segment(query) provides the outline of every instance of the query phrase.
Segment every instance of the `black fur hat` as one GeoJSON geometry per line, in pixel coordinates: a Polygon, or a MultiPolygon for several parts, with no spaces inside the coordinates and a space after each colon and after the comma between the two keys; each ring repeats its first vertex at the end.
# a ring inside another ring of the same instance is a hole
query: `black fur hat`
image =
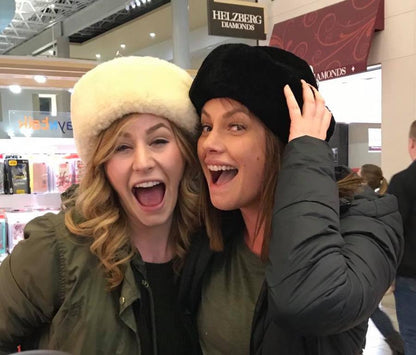
{"type": "MultiPolygon", "coordinates": [[[[288,142],[290,123],[290,118],[283,89],[286,84],[290,86],[301,108],[303,104],[301,79],[317,88],[317,83],[314,75],[309,65],[304,60],[289,52],[276,47],[262,46],[251,46],[239,43],[221,45],[214,49],[206,58],[202,64],[190,88],[189,96],[199,115],[205,103],[211,99],[224,97],[231,98],[243,104],[263,122],[284,143],[288,142]]],[[[330,127],[327,132],[327,142],[334,131],[335,121],[332,116],[330,127]]]]}

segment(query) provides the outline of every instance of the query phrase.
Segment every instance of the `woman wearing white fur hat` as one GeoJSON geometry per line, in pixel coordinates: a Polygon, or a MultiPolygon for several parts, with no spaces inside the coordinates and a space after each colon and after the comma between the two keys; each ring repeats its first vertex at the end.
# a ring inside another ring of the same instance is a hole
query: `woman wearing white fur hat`
{"type": "Polygon", "coordinates": [[[66,351],[72,354],[187,354],[192,350],[192,341],[187,323],[176,304],[177,274],[189,245],[188,237],[197,226],[196,212],[195,173],[197,164],[194,143],[198,117],[188,97],[188,92],[192,79],[184,70],[168,62],[153,57],[124,57],[103,63],[84,75],[75,86],[71,103],[72,122],[77,150],[86,165],[84,176],[73,200],[73,206],[58,214],[49,214],[31,221],[26,227],[25,238],[0,266],[0,354],[14,353],[19,345],[23,350],[40,348],[66,351]]]}

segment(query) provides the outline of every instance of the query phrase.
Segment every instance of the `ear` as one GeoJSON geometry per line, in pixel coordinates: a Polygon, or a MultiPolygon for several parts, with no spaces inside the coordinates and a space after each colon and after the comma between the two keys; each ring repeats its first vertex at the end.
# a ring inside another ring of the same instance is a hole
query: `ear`
{"type": "Polygon", "coordinates": [[[416,160],[416,139],[412,138],[409,138],[408,150],[411,158],[412,160],[416,160]]]}

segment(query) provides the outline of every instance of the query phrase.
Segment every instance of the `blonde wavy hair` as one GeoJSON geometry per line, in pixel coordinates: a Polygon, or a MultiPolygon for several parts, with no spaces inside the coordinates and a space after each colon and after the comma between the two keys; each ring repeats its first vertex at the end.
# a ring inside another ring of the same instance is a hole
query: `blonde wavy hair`
{"type": "MultiPolygon", "coordinates": [[[[113,123],[110,127],[100,133],[94,147],[91,161],[87,162],[80,185],[75,194],[65,214],[65,223],[68,229],[74,234],[90,238],[93,240],[90,247],[91,252],[97,256],[106,273],[109,289],[113,289],[121,283],[124,277],[125,267],[135,253],[131,245],[129,225],[126,214],[121,206],[118,195],[109,182],[105,173],[104,165],[111,157],[115,149],[117,138],[127,122],[128,115],[113,123]]],[[[199,171],[199,165],[196,155],[195,139],[185,131],[169,121],[180,151],[185,161],[184,174],[179,187],[177,204],[175,208],[173,220],[169,237],[175,242],[176,250],[176,255],[174,259],[174,271],[179,271],[183,264],[184,258],[190,244],[190,236],[199,226],[198,222],[197,207],[198,200],[197,187],[202,176],[195,172],[199,171]]]]}

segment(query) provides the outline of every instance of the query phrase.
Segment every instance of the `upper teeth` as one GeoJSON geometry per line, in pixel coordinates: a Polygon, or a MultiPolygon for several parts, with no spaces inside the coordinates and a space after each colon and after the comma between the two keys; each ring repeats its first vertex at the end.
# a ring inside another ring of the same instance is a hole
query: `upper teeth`
{"type": "Polygon", "coordinates": [[[144,182],[136,185],[133,187],[138,188],[147,188],[152,187],[161,183],[158,181],[147,181],[149,182],[144,182]]]}
{"type": "Polygon", "coordinates": [[[237,168],[231,167],[233,166],[219,165],[208,165],[208,169],[211,171],[221,171],[230,170],[234,170],[237,168]]]}

